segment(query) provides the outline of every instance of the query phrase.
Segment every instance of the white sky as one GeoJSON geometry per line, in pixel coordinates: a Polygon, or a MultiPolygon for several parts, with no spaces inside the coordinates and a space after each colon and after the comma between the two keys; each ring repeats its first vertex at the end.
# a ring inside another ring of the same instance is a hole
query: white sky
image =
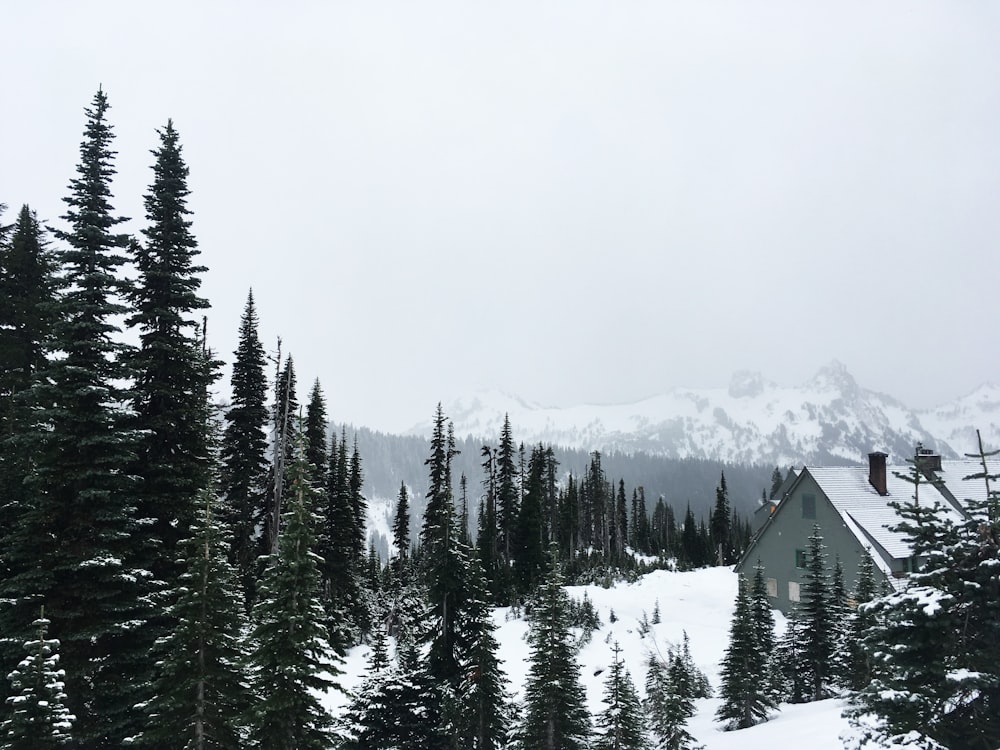
{"type": "Polygon", "coordinates": [[[302,391],[319,376],[334,419],[398,429],[428,417],[436,404],[479,388],[500,388],[549,405],[633,400],[677,386],[723,387],[737,369],[755,369],[783,385],[801,382],[833,357],[844,362],[860,383],[919,408],[950,400],[997,376],[1000,261],[1000,3],[986,1],[738,2],[290,2],[79,3],[67,1],[4,4],[0,133],[0,198],[13,212],[25,201],[56,225],[83,131],[84,112],[99,84],[107,91],[118,139],[117,209],[140,220],[157,128],[173,117],[191,170],[191,207],[207,273],[202,291],[212,302],[210,344],[229,359],[247,289],[253,285],[267,346],[280,335],[295,358],[302,391]]]}

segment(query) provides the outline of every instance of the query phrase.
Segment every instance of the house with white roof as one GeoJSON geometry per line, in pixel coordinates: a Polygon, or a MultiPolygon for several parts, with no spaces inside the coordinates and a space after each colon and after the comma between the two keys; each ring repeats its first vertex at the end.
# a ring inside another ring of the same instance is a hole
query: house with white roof
{"type": "MultiPolygon", "coordinates": [[[[906,575],[921,566],[904,534],[894,529],[902,521],[893,505],[910,503],[914,496],[914,484],[906,480],[913,470],[912,465],[887,466],[887,453],[870,453],[868,466],[803,467],[791,483],[782,488],[783,494],[735,567],[750,579],[758,562],[762,565],[773,607],[787,613],[800,599],[800,589],[805,579],[808,541],[816,524],[820,527],[831,570],[838,555],[844,571],[845,585],[850,591],[856,586],[859,563],[867,551],[885,580],[895,587],[902,586],[906,575]]],[[[958,521],[964,514],[963,503],[957,498],[986,496],[983,481],[963,482],[963,478],[982,470],[982,465],[972,461],[943,461],[935,453],[918,447],[915,459],[927,478],[945,480],[939,483],[922,482],[919,486],[919,503],[938,504],[958,521]]]]}

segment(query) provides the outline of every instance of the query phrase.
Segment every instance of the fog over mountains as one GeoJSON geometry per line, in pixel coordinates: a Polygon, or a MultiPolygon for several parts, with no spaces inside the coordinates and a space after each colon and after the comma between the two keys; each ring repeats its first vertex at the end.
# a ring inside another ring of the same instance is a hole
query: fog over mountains
{"type": "MultiPolygon", "coordinates": [[[[726,390],[678,388],[631,404],[583,405],[565,408],[544,407],[501,392],[485,391],[443,405],[459,437],[492,438],[499,434],[506,413],[521,440],[583,450],[638,452],[674,458],[693,458],[748,465],[859,464],[870,450],[884,450],[897,462],[912,454],[917,442],[951,456],[976,450],[975,430],[979,428],[988,449],[1000,447],[1000,388],[987,383],[962,398],[929,410],[913,410],[891,396],[861,387],[842,363],[834,361],[820,369],[807,383],[792,387],[780,387],[754,372],[737,372],[726,390]]],[[[429,435],[430,422],[413,427],[408,434],[429,435]]]]}

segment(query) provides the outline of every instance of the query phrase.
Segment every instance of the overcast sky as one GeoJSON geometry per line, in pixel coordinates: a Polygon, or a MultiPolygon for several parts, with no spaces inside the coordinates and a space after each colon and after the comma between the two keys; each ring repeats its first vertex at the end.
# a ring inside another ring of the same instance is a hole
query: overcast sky
{"type": "Polygon", "coordinates": [[[247,290],[254,287],[265,345],[293,352],[302,393],[319,376],[334,419],[398,430],[430,416],[436,404],[482,388],[498,388],[547,405],[630,401],[677,387],[724,387],[735,370],[752,369],[781,384],[798,384],[836,357],[862,384],[920,408],[951,400],[998,376],[1000,289],[1000,3],[987,1],[689,2],[259,2],[81,3],[68,1],[5,3],[1,51],[0,202],[30,205],[51,225],[59,225],[88,107],[99,84],[107,91],[117,138],[116,208],[140,230],[157,128],[173,117],[190,170],[190,206],[205,265],[211,345],[229,360],[247,290]]]}

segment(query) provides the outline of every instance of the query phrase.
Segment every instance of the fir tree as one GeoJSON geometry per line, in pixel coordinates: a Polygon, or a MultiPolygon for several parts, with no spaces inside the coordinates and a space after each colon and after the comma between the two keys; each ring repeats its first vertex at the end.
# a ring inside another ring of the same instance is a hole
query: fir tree
{"type": "Polygon", "coordinates": [[[351,496],[346,434],[342,432],[340,440],[331,447],[327,489],[322,516],[323,529],[321,535],[323,541],[321,567],[323,599],[331,645],[341,655],[355,641],[358,633],[358,616],[362,606],[360,586],[361,560],[355,553],[356,538],[355,534],[356,524],[351,496]]]}
{"type": "Polygon", "coordinates": [[[226,413],[221,448],[221,488],[223,500],[223,514],[231,535],[230,561],[235,566],[248,610],[255,599],[257,559],[265,550],[260,531],[263,527],[266,510],[267,447],[265,429],[267,419],[266,396],[265,353],[258,336],[258,321],[252,291],[248,295],[240,323],[239,336],[231,377],[232,405],[226,413]]]}
{"type": "Polygon", "coordinates": [[[410,533],[409,500],[408,493],[405,482],[401,482],[399,493],[397,497],[397,503],[392,530],[393,536],[393,545],[396,551],[396,556],[393,562],[393,567],[398,577],[402,576],[403,568],[407,563],[410,553],[410,533]]]}
{"type": "Polygon", "coordinates": [[[421,549],[423,573],[429,604],[430,641],[429,668],[433,677],[443,683],[455,686],[459,677],[459,667],[456,638],[459,618],[462,611],[467,560],[458,544],[451,483],[451,461],[456,452],[440,405],[438,405],[431,442],[431,455],[425,462],[429,468],[429,483],[421,536],[421,549]]]}
{"type": "Polygon", "coordinates": [[[810,538],[807,554],[807,566],[802,587],[801,608],[806,635],[803,647],[808,677],[811,700],[816,701],[828,697],[828,686],[831,676],[831,663],[834,645],[834,623],[831,605],[831,596],[827,574],[825,548],[819,526],[815,525],[810,538]]]}
{"type": "Polygon", "coordinates": [[[273,439],[273,459],[270,467],[268,480],[267,509],[264,519],[264,532],[263,537],[266,542],[266,551],[271,554],[277,551],[277,547],[283,510],[282,506],[286,481],[290,480],[288,470],[293,457],[298,437],[296,416],[299,410],[297,395],[297,382],[292,356],[288,355],[284,362],[284,366],[279,368],[275,380],[275,400],[272,411],[273,439]]]}
{"type": "Polygon", "coordinates": [[[76,718],[67,709],[64,681],[65,674],[58,666],[58,641],[45,638],[49,621],[44,619],[44,611],[32,624],[38,637],[23,644],[28,654],[8,676],[13,692],[7,699],[11,715],[0,726],[0,741],[6,750],[45,750],[70,747],[72,743],[72,725],[76,718]]]}
{"type": "Polygon", "coordinates": [[[210,492],[202,491],[203,510],[190,538],[185,542],[186,571],[181,578],[169,615],[176,624],[174,629],[157,643],[154,654],[158,657],[153,696],[143,707],[148,717],[145,730],[135,744],[152,747],[183,747],[192,750],[238,750],[248,745],[243,721],[251,705],[250,691],[245,679],[246,657],[241,639],[244,622],[244,602],[236,582],[235,571],[226,559],[228,543],[225,532],[214,516],[210,492]]]}
{"type": "Polygon", "coordinates": [[[544,457],[544,448],[540,445],[533,449],[529,460],[527,480],[524,496],[520,505],[514,546],[513,550],[515,581],[517,593],[523,596],[535,588],[544,568],[545,556],[543,541],[543,511],[545,462],[544,457]]]}
{"type": "Polygon", "coordinates": [[[800,610],[794,608],[788,618],[785,632],[775,649],[775,658],[771,660],[771,671],[774,682],[771,692],[773,696],[791,703],[803,703],[811,698],[809,677],[810,672],[805,650],[806,634],[806,626],[800,610]]]}
{"type": "MultiPolygon", "coordinates": [[[[23,512],[29,507],[24,482],[31,470],[32,441],[26,438],[33,426],[28,389],[39,373],[46,368],[55,313],[55,261],[34,213],[25,205],[19,213],[9,244],[0,244],[0,499],[0,580],[13,578],[19,572],[11,554],[23,512]]],[[[0,639],[0,663],[12,665],[20,659],[23,638],[0,639]]],[[[30,618],[29,610],[11,613],[2,632],[11,634],[21,631],[30,618]]],[[[20,565],[33,568],[37,562],[33,558],[20,561],[20,565]]],[[[5,684],[0,690],[0,698],[6,694],[5,684]]]]}
{"type": "Polygon", "coordinates": [[[936,477],[925,475],[917,455],[907,476],[914,488],[913,502],[897,505],[902,521],[899,527],[912,541],[912,551],[922,564],[905,589],[882,597],[863,609],[877,620],[863,642],[874,672],[871,682],[856,696],[857,706],[848,715],[862,729],[862,744],[907,743],[918,748],[996,748],[1000,743],[1000,602],[997,570],[1000,557],[1000,517],[997,513],[998,496],[993,488],[999,476],[991,472],[981,443],[977,457],[984,469],[968,478],[985,483],[985,492],[964,502],[965,515],[959,517],[939,502],[920,498],[919,487],[936,477]]]}
{"type": "Polygon", "coordinates": [[[713,509],[711,520],[711,537],[713,554],[717,565],[729,565],[734,562],[732,544],[730,537],[730,522],[731,510],[728,497],[728,490],[725,477],[723,472],[720,477],[720,483],[716,490],[716,502],[713,509]]]}
{"type": "Polygon", "coordinates": [[[686,672],[681,665],[678,656],[670,653],[666,667],[653,657],[649,659],[646,683],[646,699],[644,705],[648,717],[649,727],[655,750],[692,750],[695,740],[687,729],[687,722],[695,713],[694,700],[686,672]]]}
{"type": "Polygon", "coordinates": [[[603,700],[605,707],[597,717],[597,736],[593,745],[594,750],[646,750],[649,746],[646,730],[646,723],[639,697],[629,674],[619,657],[621,649],[616,641],[613,648],[613,662],[605,682],[603,700]]]}
{"type": "Polygon", "coordinates": [[[554,553],[549,555],[549,571],[538,591],[532,608],[528,639],[530,654],[523,709],[523,720],[518,732],[522,750],[582,750],[589,746],[591,734],[590,718],[586,707],[585,694],[579,679],[579,669],[570,631],[568,597],[564,589],[554,553]]]}
{"type": "Polygon", "coordinates": [[[339,674],[324,623],[324,613],[316,596],[320,582],[317,557],[311,551],[314,541],[312,504],[315,492],[308,482],[309,469],[301,446],[294,454],[289,478],[291,502],[284,516],[277,553],[271,556],[261,584],[261,600],[254,609],[253,652],[251,658],[253,687],[260,699],[251,716],[252,739],[269,750],[324,750],[330,746],[332,721],[319,701],[316,693],[339,687],[332,678],[339,674]]]}
{"type": "Polygon", "coordinates": [[[129,472],[138,438],[125,422],[123,383],[128,377],[123,363],[126,347],[116,341],[116,319],[127,311],[118,295],[124,285],[119,274],[128,237],[113,232],[123,219],[112,214],[110,180],[114,173],[111,128],[105,117],[109,106],[104,91],[98,91],[89,110],[80,161],[67,198],[66,229],[55,233],[65,246],[59,252],[63,286],[53,331],[52,350],[60,352],[37,377],[29,395],[36,427],[25,432],[34,465],[25,485],[30,498],[13,536],[7,540],[14,574],[0,585],[5,603],[2,628],[7,637],[18,637],[29,619],[26,612],[44,601],[66,671],[69,710],[77,717],[75,740],[88,747],[117,746],[136,732],[135,691],[143,686],[148,656],[140,632],[150,613],[145,574],[136,567],[135,484],[129,472]]]}
{"type": "Polygon", "coordinates": [[[865,606],[875,599],[877,592],[874,570],[874,562],[870,553],[866,551],[859,564],[857,585],[854,595],[855,607],[853,612],[849,613],[846,627],[847,643],[846,686],[853,691],[858,691],[868,685],[871,679],[871,664],[863,645],[867,632],[876,625],[876,621],[869,607],[865,606]]]}
{"type": "Polygon", "coordinates": [[[516,459],[516,449],[509,417],[506,413],[496,456],[496,510],[499,527],[498,544],[505,564],[500,568],[504,571],[508,570],[512,559],[513,543],[519,510],[520,488],[518,480],[519,474],[516,459]]]}
{"type": "Polygon", "coordinates": [[[757,639],[758,629],[745,579],[741,578],[731,627],[729,644],[722,662],[720,693],[723,702],[716,714],[717,719],[726,723],[726,729],[743,729],[765,721],[774,705],[767,689],[767,684],[760,678],[764,674],[767,656],[757,639]]]}
{"type": "MultiPolygon", "coordinates": [[[[769,495],[769,499],[775,499],[779,490],[784,482],[783,476],[779,467],[776,466],[771,476],[771,485],[769,495]]],[[[779,500],[782,498],[776,498],[779,500]]]]}
{"type": "Polygon", "coordinates": [[[151,522],[143,532],[151,558],[147,564],[155,577],[172,587],[181,571],[176,562],[178,545],[194,523],[198,493],[209,484],[209,459],[204,426],[204,392],[215,376],[204,355],[195,314],[209,305],[198,293],[203,266],[196,265],[197,243],[191,231],[187,181],[189,171],[182,157],[178,134],[170,120],[159,133],[160,147],[154,150],[153,181],[145,198],[146,219],[145,244],[130,243],[139,277],[128,295],[133,311],[127,322],[139,332],[139,346],[128,359],[134,382],[130,395],[137,428],[142,436],[133,470],[142,480],[138,516],[151,522]]]}
{"type": "Polygon", "coordinates": [[[460,728],[463,740],[460,746],[463,750],[502,750],[507,747],[507,739],[511,723],[510,708],[505,690],[506,680],[497,653],[499,645],[496,639],[486,579],[478,559],[472,557],[469,564],[465,610],[458,634],[462,647],[461,662],[463,666],[463,676],[458,687],[462,710],[460,728]]]}
{"type": "Polygon", "coordinates": [[[306,458],[311,470],[310,479],[315,488],[326,488],[326,473],[328,466],[327,435],[327,420],[326,403],[319,380],[317,378],[313,384],[306,409],[305,431],[306,458]]]}

